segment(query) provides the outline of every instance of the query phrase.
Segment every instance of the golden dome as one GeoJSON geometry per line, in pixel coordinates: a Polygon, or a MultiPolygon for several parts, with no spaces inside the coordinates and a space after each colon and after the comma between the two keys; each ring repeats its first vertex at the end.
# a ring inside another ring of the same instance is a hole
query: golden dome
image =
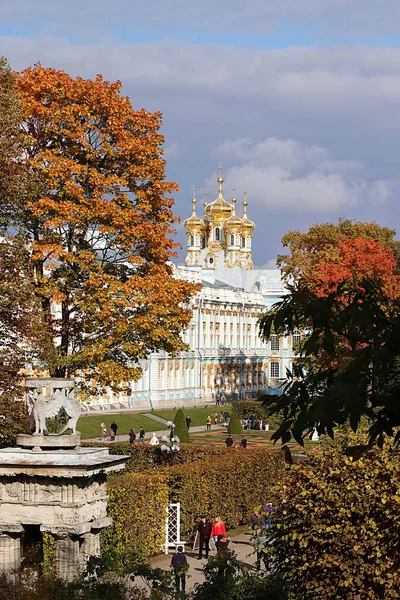
{"type": "Polygon", "coordinates": [[[224,228],[229,229],[237,229],[242,227],[243,223],[242,219],[236,215],[236,199],[234,196],[232,199],[232,206],[233,204],[232,212],[231,216],[227,218],[224,222],[224,228]]]}
{"type": "Polygon", "coordinates": [[[242,220],[242,225],[241,230],[245,233],[251,233],[255,228],[255,223],[247,218],[247,207],[248,205],[246,192],[245,190],[244,195],[245,198],[243,203],[244,211],[244,212],[242,220]]]}
{"type": "Polygon", "coordinates": [[[183,224],[185,228],[191,231],[198,231],[205,228],[205,224],[203,220],[196,215],[196,207],[195,188],[193,188],[192,209],[192,213],[191,217],[185,220],[183,224]]]}
{"type": "Polygon", "coordinates": [[[225,201],[222,195],[222,188],[223,180],[221,171],[223,166],[219,165],[220,174],[217,181],[219,185],[218,190],[218,198],[206,206],[205,211],[205,215],[209,217],[214,220],[224,220],[228,217],[231,216],[233,207],[229,203],[225,201]]]}

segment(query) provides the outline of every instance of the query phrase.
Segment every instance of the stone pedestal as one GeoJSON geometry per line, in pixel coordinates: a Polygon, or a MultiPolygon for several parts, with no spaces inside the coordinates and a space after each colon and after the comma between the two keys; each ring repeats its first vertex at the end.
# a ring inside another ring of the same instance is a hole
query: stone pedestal
{"type": "Polygon", "coordinates": [[[75,436],[53,436],[59,440],[65,437],[70,438],[64,446],[55,450],[51,439],[50,446],[45,446],[49,436],[20,436],[19,441],[23,447],[0,449],[0,571],[8,575],[21,566],[21,542],[28,531],[36,531],[40,539],[40,532],[50,533],[55,538],[55,550],[56,572],[59,577],[68,581],[75,579],[84,569],[88,558],[93,555],[98,556],[100,552],[99,532],[112,521],[107,515],[107,493],[106,482],[108,473],[124,469],[128,456],[109,455],[109,448],[71,448],[76,442],[75,436]],[[36,442],[41,438],[39,448],[36,442]]]}

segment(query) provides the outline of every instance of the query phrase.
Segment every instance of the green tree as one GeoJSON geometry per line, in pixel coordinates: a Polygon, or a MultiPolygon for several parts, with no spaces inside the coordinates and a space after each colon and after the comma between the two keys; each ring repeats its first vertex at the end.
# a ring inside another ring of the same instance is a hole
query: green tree
{"type": "MultiPolygon", "coordinates": [[[[389,442],[381,449],[374,447],[357,461],[345,455],[341,445],[326,444],[308,453],[308,461],[287,467],[285,482],[270,531],[269,548],[276,569],[290,586],[295,598],[310,600],[315,598],[352,600],[398,598],[400,565],[398,548],[400,533],[400,451],[389,442]]],[[[352,435],[349,444],[361,443],[352,435]]]]}
{"type": "Polygon", "coordinates": [[[232,410],[229,422],[228,429],[229,434],[234,434],[238,435],[242,434],[242,427],[240,418],[238,413],[234,410],[232,410]]]}
{"type": "Polygon", "coordinates": [[[177,411],[174,420],[175,425],[174,434],[179,437],[181,443],[190,443],[190,437],[188,428],[187,428],[185,416],[183,409],[182,408],[177,411]]]}
{"type": "Polygon", "coordinates": [[[400,424],[400,358],[399,276],[395,259],[389,243],[385,247],[370,238],[357,237],[341,240],[335,250],[335,255],[327,257],[323,251],[318,262],[318,256],[313,257],[313,273],[299,274],[288,287],[289,294],[261,319],[260,330],[267,340],[272,330],[284,336],[298,328],[306,332],[301,349],[301,354],[295,365],[295,378],[288,372],[288,380],[280,397],[266,397],[265,402],[271,413],[282,411],[283,421],[272,437],[287,442],[293,437],[299,442],[316,427],[320,434],[327,433],[333,438],[336,426],[349,422],[355,432],[363,415],[371,420],[369,444],[376,440],[382,446],[385,434],[400,440],[400,432],[396,431],[400,424]]]}

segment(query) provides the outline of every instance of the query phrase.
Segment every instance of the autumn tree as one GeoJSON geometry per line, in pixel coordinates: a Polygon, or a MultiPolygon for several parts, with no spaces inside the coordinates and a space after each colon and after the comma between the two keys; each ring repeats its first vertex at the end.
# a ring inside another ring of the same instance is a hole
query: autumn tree
{"type": "MultiPolygon", "coordinates": [[[[400,425],[400,329],[399,306],[400,277],[397,273],[397,263],[391,246],[391,236],[384,227],[383,238],[387,240],[385,246],[369,237],[355,236],[338,239],[336,246],[326,253],[327,244],[321,244],[322,251],[310,252],[310,260],[306,265],[304,277],[298,263],[291,284],[288,283],[288,296],[261,319],[261,330],[264,337],[269,337],[272,329],[284,335],[296,329],[309,332],[304,338],[299,358],[295,365],[295,378],[290,374],[281,396],[265,400],[271,412],[283,411],[283,423],[273,436],[286,442],[293,436],[300,442],[315,426],[320,433],[327,433],[333,438],[335,426],[349,422],[354,430],[358,428],[361,418],[366,415],[371,421],[370,442],[376,439],[382,444],[385,435],[400,437],[396,430],[400,425]]],[[[286,264],[294,264],[290,255],[286,264]]],[[[373,225],[375,233],[380,231],[373,225]]]]}
{"type": "Polygon", "coordinates": [[[24,164],[34,182],[28,192],[13,201],[13,211],[3,202],[2,215],[8,224],[21,232],[31,253],[36,288],[55,339],[56,361],[51,367],[52,376],[70,376],[79,372],[105,386],[137,378],[140,374],[139,361],[153,351],[164,350],[173,353],[184,348],[180,333],[190,320],[189,300],[196,288],[191,284],[173,278],[169,261],[176,245],[170,237],[176,218],[172,212],[173,199],[168,195],[178,188],[176,184],[165,181],[165,162],[162,157],[161,114],[134,109],[129,99],[121,95],[121,83],[108,83],[98,75],[94,81],[71,77],[64,72],[35,65],[17,76],[17,88],[23,112],[21,125],[24,133],[24,164]]]}
{"type": "Polygon", "coordinates": [[[31,267],[30,258],[23,241],[18,238],[3,238],[0,244],[0,446],[13,445],[16,434],[24,431],[29,432],[29,419],[22,400],[23,393],[21,373],[25,367],[38,365],[51,357],[52,347],[48,329],[42,317],[41,306],[31,276],[31,267]]]}
{"type": "Polygon", "coordinates": [[[282,237],[283,248],[288,248],[289,253],[279,255],[277,259],[277,265],[281,269],[284,280],[289,283],[301,281],[303,285],[309,280],[313,282],[315,266],[323,261],[337,262],[339,258],[339,244],[342,240],[360,237],[378,242],[384,248],[389,246],[397,249],[398,242],[394,242],[395,230],[383,227],[374,222],[370,223],[357,222],[347,219],[339,219],[338,224],[329,223],[315,224],[305,233],[296,230],[290,231],[282,237]]]}

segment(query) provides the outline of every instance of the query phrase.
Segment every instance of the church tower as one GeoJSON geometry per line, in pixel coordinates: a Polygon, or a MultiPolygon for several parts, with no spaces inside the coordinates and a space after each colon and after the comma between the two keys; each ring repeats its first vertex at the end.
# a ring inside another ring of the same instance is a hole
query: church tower
{"type": "Polygon", "coordinates": [[[185,220],[183,225],[187,230],[187,252],[185,262],[186,266],[200,266],[200,255],[201,249],[206,233],[206,227],[205,223],[201,218],[197,217],[196,210],[196,206],[195,187],[193,187],[192,208],[192,213],[191,217],[185,220]]]}
{"type": "Polygon", "coordinates": [[[183,222],[187,232],[187,251],[185,263],[188,266],[200,266],[211,271],[227,268],[253,269],[251,243],[252,233],[256,225],[247,218],[247,199],[245,194],[243,219],[236,215],[236,203],[235,192],[230,204],[223,198],[223,187],[222,166],[219,164],[218,191],[217,199],[210,203],[204,202],[204,220],[199,218],[196,214],[196,201],[194,192],[192,202],[192,216],[183,222]]]}

